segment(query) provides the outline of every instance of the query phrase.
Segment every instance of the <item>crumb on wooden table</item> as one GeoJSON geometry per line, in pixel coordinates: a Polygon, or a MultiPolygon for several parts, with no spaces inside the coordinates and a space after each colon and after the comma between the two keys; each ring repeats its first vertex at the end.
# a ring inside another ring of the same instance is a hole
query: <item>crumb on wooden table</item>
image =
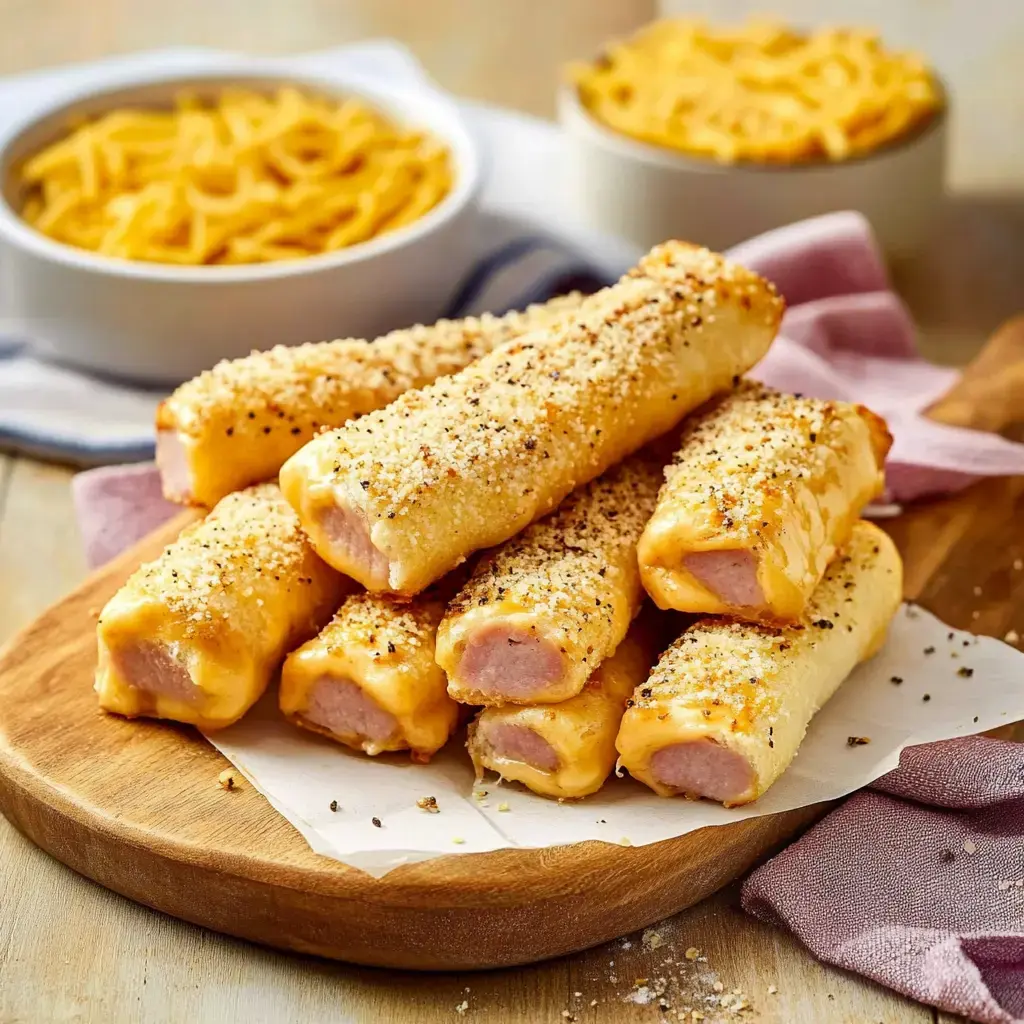
{"type": "Polygon", "coordinates": [[[218,776],[218,785],[226,791],[238,790],[239,786],[238,779],[234,769],[230,768],[222,771],[218,776]]]}

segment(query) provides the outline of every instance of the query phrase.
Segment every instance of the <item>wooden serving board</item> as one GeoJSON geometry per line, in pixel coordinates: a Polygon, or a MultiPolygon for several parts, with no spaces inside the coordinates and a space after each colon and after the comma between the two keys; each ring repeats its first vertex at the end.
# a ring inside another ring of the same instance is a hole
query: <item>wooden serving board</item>
{"type": "MultiPolygon", "coordinates": [[[[586,948],[671,915],[704,898],[738,876],[820,816],[823,806],[755,818],[643,847],[627,848],[592,841],[561,848],[449,856],[397,869],[380,880],[313,853],[298,833],[249,786],[228,794],[216,785],[225,760],[192,729],[162,722],[127,721],[99,712],[92,689],[97,612],[141,560],[151,558],[193,517],[186,512],[89,579],[15,639],[0,656],[0,810],[30,839],[78,872],[132,899],[188,921],[276,947],[372,965],[419,969],[469,969],[522,964],[586,948]]],[[[1011,566],[1024,552],[1018,517],[1024,504],[1024,478],[990,480],[944,502],[927,504],[887,523],[906,560],[906,592],[953,625],[999,636],[1024,623],[1011,617],[1024,599],[1024,574],[1011,566]]],[[[1024,417],[1024,321],[1002,329],[933,416],[996,431],[1024,417]]]]}

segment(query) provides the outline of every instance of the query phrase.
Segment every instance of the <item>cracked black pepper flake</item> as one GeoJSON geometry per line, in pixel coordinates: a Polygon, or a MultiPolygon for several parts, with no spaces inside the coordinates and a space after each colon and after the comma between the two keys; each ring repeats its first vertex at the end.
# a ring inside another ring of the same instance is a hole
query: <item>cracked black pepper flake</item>
{"type": "Polygon", "coordinates": [[[964,678],[969,678],[973,676],[974,670],[971,668],[964,666],[958,669],[957,675],[964,678]]]}
{"type": "Polygon", "coordinates": [[[894,675],[890,677],[890,682],[896,685],[899,685],[903,683],[903,678],[899,676],[894,675]]]}
{"type": "Polygon", "coordinates": [[[935,646],[929,646],[923,649],[923,653],[926,655],[930,655],[935,653],[935,646]]]}
{"type": "Polygon", "coordinates": [[[870,744],[870,738],[861,736],[849,736],[847,739],[847,746],[852,747],[870,744]]]}
{"type": "Polygon", "coordinates": [[[333,812],[337,812],[339,809],[338,801],[335,799],[330,802],[329,808],[333,812]]]}
{"type": "Polygon", "coordinates": [[[380,818],[375,816],[371,818],[371,823],[376,827],[381,829],[382,825],[380,818]]]}
{"type": "Polygon", "coordinates": [[[927,702],[931,700],[931,695],[927,693],[925,694],[924,694],[922,698],[923,702],[927,702]]]}

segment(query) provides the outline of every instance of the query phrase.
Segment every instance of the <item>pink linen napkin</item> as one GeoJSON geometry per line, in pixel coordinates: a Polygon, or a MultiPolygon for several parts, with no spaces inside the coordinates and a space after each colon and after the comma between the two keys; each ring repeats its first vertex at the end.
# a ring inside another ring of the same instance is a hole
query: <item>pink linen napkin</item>
{"type": "Polygon", "coordinates": [[[987,1024],[1024,1023],[1024,745],[975,736],[904,749],[898,768],[848,800],[787,849],[753,872],[742,888],[743,909],[769,923],[791,929],[818,959],[866,976],[915,999],[987,1024]]]}

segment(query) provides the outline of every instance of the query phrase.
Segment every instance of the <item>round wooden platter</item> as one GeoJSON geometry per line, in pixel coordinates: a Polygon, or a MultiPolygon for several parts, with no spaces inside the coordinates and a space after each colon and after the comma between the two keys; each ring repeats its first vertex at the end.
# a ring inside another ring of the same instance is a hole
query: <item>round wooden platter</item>
{"type": "MultiPolygon", "coordinates": [[[[30,839],[78,872],[134,900],[188,921],[271,946],[372,965],[419,969],[471,969],[514,965],[575,952],[652,923],[699,901],[741,874],[822,814],[822,806],[741,821],[640,848],[588,842],[560,848],[446,856],[395,870],[379,880],[313,853],[299,834],[249,785],[229,794],[216,784],[226,761],[192,729],[153,721],[127,721],[99,712],[91,686],[95,660],[95,622],[98,611],[140,561],[154,556],[193,515],[184,513],[92,577],[12,641],[0,657],[0,810],[30,839]]],[[[1004,556],[1014,532],[1020,481],[996,481],[891,522],[907,561],[908,588],[950,622],[971,627],[955,576],[1004,556]]],[[[1019,407],[1023,387],[1006,396],[1007,359],[993,357],[992,345],[986,356],[946,405],[951,420],[998,429],[1019,407]]],[[[993,618],[992,631],[1009,627],[993,618]]]]}

